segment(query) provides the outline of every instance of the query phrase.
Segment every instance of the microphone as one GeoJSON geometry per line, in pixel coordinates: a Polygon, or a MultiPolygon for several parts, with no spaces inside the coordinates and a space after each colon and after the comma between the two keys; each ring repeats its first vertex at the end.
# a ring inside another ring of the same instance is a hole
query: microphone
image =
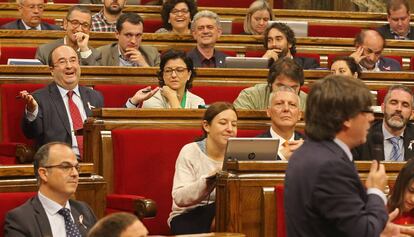
{"type": "Polygon", "coordinates": [[[378,168],[379,170],[379,165],[381,161],[383,156],[384,156],[383,151],[383,136],[381,133],[377,132],[372,135],[372,139],[373,143],[372,148],[372,154],[371,152],[372,157],[370,157],[374,160],[377,160],[378,164],[378,168]]]}

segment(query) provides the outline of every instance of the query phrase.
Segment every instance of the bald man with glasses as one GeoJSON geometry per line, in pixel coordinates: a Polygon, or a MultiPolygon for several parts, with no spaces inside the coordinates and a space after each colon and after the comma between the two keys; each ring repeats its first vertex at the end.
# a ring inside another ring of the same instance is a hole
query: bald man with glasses
{"type": "Polygon", "coordinates": [[[87,7],[83,6],[76,5],[69,8],[66,18],[64,20],[64,30],[66,30],[66,34],[64,38],[56,40],[50,43],[44,44],[39,46],[36,53],[36,58],[44,64],[47,65],[49,60],[49,56],[51,51],[58,46],[62,45],[66,45],[72,47],[77,53],[80,59],[80,65],[97,65],[101,57],[99,52],[95,49],[88,45],[89,41],[89,37],[91,26],[91,12],[87,7]]]}
{"type": "Polygon", "coordinates": [[[79,163],[74,153],[67,144],[58,142],[46,144],[39,149],[35,155],[34,160],[34,172],[38,182],[39,189],[37,195],[27,201],[22,205],[8,212],[5,219],[5,226],[4,231],[5,237],[27,237],[50,236],[85,237],[90,229],[96,222],[96,218],[90,207],[85,203],[69,199],[77,190],[79,175],[79,163]]]}

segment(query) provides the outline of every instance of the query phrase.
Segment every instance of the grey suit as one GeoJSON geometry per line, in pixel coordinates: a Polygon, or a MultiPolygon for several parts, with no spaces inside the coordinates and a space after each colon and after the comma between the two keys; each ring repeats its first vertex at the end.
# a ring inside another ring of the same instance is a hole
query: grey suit
{"type": "MultiPolygon", "coordinates": [[[[52,237],[52,232],[46,212],[41,203],[37,195],[30,199],[20,206],[10,211],[6,214],[4,231],[5,237],[52,237]]],[[[89,230],[96,222],[96,218],[89,206],[85,203],[73,200],[69,200],[71,208],[71,212],[75,222],[79,229],[80,233],[83,237],[86,237],[89,230]],[[82,222],[79,221],[81,214],[83,218],[82,222]]]]}
{"type": "MultiPolygon", "coordinates": [[[[22,127],[24,135],[28,138],[36,140],[36,145],[40,147],[42,145],[54,141],[64,142],[68,144],[72,144],[72,139],[69,118],[61,95],[55,83],[53,82],[46,87],[38,90],[33,93],[33,96],[38,104],[39,111],[35,120],[31,122],[23,115],[22,127]]],[[[91,116],[92,114],[90,106],[97,108],[103,107],[103,98],[100,92],[91,89],[83,86],[79,86],[79,90],[84,107],[87,116],[91,116]]]]}
{"type": "MultiPolygon", "coordinates": [[[[45,44],[40,45],[37,50],[36,52],[36,56],[35,57],[44,64],[48,65],[49,56],[52,50],[57,47],[63,45],[64,45],[64,39],[62,38],[63,39],[58,39],[52,42],[45,44]]],[[[79,52],[77,52],[80,59],[81,65],[87,66],[89,65],[90,66],[97,65],[99,60],[101,56],[99,52],[95,49],[91,47],[88,47],[92,50],[92,54],[87,58],[81,58],[79,52]]]]}
{"type": "MultiPolygon", "coordinates": [[[[0,26],[0,29],[11,29],[26,30],[26,29],[21,19],[20,19],[13,21],[0,26]]],[[[48,22],[41,22],[41,30],[62,30],[59,26],[47,23],[48,22]]]]}
{"type": "MultiPolygon", "coordinates": [[[[103,46],[96,49],[100,52],[101,56],[99,63],[99,65],[104,66],[119,66],[120,60],[119,62],[119,58],[118,43],[111,43],[113,44],[103,46]]],[[[157,49],[153,47],[149,46],[140,46],[138,50],[140,51],[145,58],[146,62],[151,66],[159,66],[160,62],[160,55],[157,49]]]]}
{"type": "MultiPolygon", "coordinates": [[[[390,26],[391,25],[387,24],[376,29],[378,32],[382,34],[385,39],[395,39],[395,36],[391,33],[390,26]]],[[[410,26],[410,31],[407,37],[410,40],[414,40],[414,27],[410,26]]]]}

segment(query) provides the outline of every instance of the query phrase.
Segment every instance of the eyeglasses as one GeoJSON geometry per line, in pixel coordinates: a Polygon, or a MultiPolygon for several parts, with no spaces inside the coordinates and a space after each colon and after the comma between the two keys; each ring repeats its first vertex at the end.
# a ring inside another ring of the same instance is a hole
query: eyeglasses
{"type": "Polygon", "coordinates": [[[29,8],[31,10],[33,10],[37,8],[37,9],[42,10],[44,9],[44,4],[36,4],[38,5],[34,4],[29,4],[31,5],[21,5],[22,7],[29,8]]]}
{"type": "Polygon", "coordinates": [[[74,57],[72,57],[68,59],[66,58],[60,58],[58,61],[54,62],[54,66],[60,66],[62,67],[67,65],[68,63],[72,65],[74,64],[78,64],[79,62],[78,58],[74,57]]]}
{"type": "Polygon", "coordinates": [[[173,9],[170,13],[174,15],[178,15],[179,13],[184,14],[185,14],[189,13],[189,9],[183,9],[179,10],[177,9],[173,9]]]}
{"type": "Polygon", "coordinates": [[[74,167],[79,174],[80,170],[80,164],[78,163],[74,165],[67,162],[63,162],[63,163],[56,165],[43,166],[43,168],[56,168],[60,169],[66,173],[72,172],[74,167]]]}
{"type": "Polygon", "coordinates": [[[80,21],[76,20],[71,20],[67,18],[67,21],[70,22],[73,27],[76,28],[80,26],[83,28],[81,29],[88,30],[90,28],[90,24],[86,22],[81,23],[80,21]]]}
{"type": "Polygon", "coordinates": [[[178,67],[174,69],[172,68],[165,68],[164,71],[164,75],[169,76],[171,76],[174,71],[177,75],[181,75],[185,72],[188,71],[188,68],[182,67],[178,67]]]}

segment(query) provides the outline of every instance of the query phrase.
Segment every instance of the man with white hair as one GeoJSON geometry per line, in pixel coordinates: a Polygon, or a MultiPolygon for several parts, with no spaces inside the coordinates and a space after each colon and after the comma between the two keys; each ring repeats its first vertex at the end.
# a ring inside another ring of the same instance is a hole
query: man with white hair
{"type": "Polygon", "coordinates": [[[224,67],[225,57],[228,57],[225,53],[218,51],[215,47],[216,42],[221,35],[222,31],[220,23],[220,19],[217,14],[211,11],[205,10],[197,13],[194,17],[191,25],[191,29],[193,37],[197,42],[196,48],[188,52],[188,56],[192,59],[195,67],[209,67],[213,68],[218,67],[224,67]]]}

